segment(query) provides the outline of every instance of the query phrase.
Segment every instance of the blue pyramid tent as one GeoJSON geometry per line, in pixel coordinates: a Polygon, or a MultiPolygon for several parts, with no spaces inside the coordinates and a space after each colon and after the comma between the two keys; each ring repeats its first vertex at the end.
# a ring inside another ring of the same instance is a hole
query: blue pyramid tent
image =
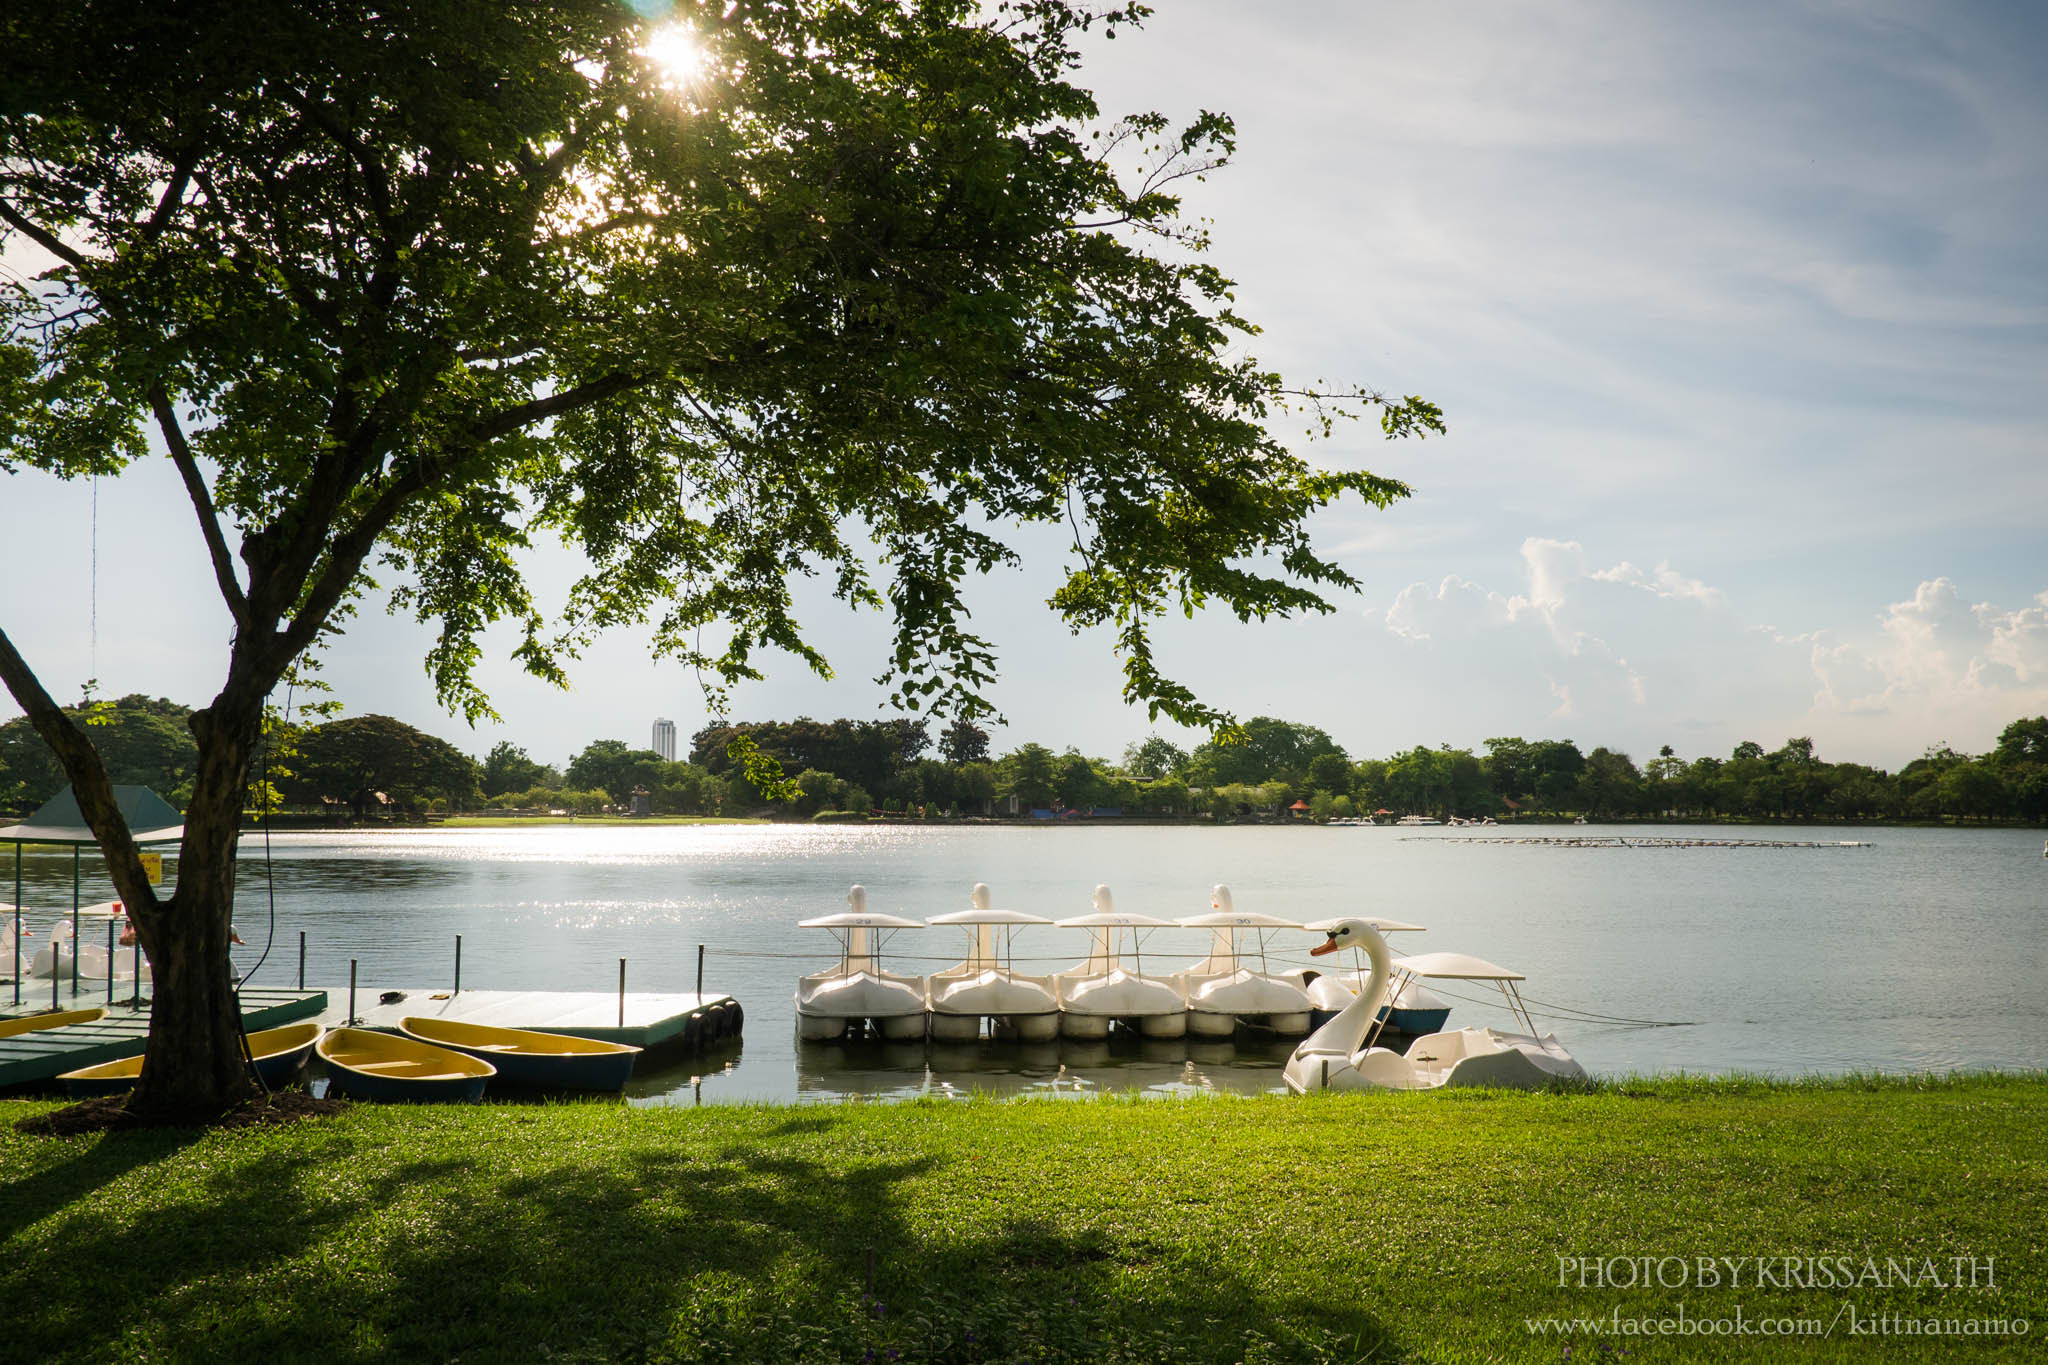
{"type": "MultiPolygon", "coordinates": [[[[98,840],[83,818],[73,791],[67,787],[19,824],[0,827],[0,842],[12,842],[15,848],[14,905],[14,959],[11,965],[15,1004],[21,1003],[21,861],[24,844],[68,845],[74,853],[73,920],[73,944],[77,944],[80,912],[80,861],[83,849],[97,846],[98,840]]],[[[149,787],[136,785],[117,785],[112,788],[119,809],[138,845],[177,843],[183,838],[182,815],[149,787]]],[[[78,963],[75,951],[72,955],[72,993],[79,993],[78,963]]]]}

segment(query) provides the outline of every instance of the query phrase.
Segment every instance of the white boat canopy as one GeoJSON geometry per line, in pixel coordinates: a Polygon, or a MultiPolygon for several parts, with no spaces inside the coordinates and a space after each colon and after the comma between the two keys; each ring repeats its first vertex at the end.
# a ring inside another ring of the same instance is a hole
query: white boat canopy
{"type": "Polygon", "coordinates": [[[1441,951],[1393,959],[1394,968],[1414,976],[1447,979],[1514,981],[1526,980],[1525,975],[1496,965],[1471,955],[1452,951],[1441,951]]]}
{"type": "Polygon", "coordinates": [[[992,908],[992,896],[986,883],[977,883],[971,894],[971,909],[928,917],[926,922],[931,925],[964,926],[989,925],[1042,925],[1055,923],[1050,918],[1024,912],[992,908]]]}
{"type": "Polygon", "coordinates": [[[1179,925],[1193,928],[1274,928],[1297,929],[1305,927],[1300,922],[1252,912],[1212,912],[1206,914],[1181,918],[1179,925]]]}
{"type": "Polygon", "coordinates": [[[863,912],[842,912],[832,915],[798,922],[798,928],[851,929],[920,929],[928,926],[922,921],[880,913],[863,912]]]}
{"type": "Polygon", "coordinates": [[[1361,919],[1380,933],[1399,932],[1423,932],[1426,926],[1373,915],[1356,915],[1308,922],[1299,927],[1316,932],[1333,932],[1347,919],[1361,919]]]}
{"type": "Polygon", "coordinates": [[[1147,928],[1176,927],[1173,922],[1152,916],[1115,911],[1110,890],[1106,885],[1099,885],[1092,894],[1092,902],[1095,908],[1090,914],[1062,919],[1054,922],[1058,927],[1081,928],[1147,928]]]}
{"type": "Polygon", "coordinates": [[[1176,927],[1174,922],[1150,916],[1125,912],[1097,912],[1091,914],[1053,921],[1057,927],[1078,928],[1143,928],[1176,927]]]}
{"type": "Polygon", "coordinates": [[[847,930],[923,928],[927,926],[921,921],[869,911],[864,886],[857,884],[850,888],[846,898],[849,910],[832,915],[797,922],[799,928],[843,929],[847,930]]]}
{"type": "Polygon", "coordinates": [[[926,923],[933,926],[1020,925],[1047,925],[1055,923],[1049,918],[1018,911],[989,908],[985,909],[973,909],[928,917],[926,923]]]}

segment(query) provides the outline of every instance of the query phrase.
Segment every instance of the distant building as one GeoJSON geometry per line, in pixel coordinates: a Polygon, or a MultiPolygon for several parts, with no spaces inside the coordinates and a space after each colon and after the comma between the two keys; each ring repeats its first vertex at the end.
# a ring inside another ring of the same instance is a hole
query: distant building
{"type": "Polygon", "coordinates": [[[665,761],[673,762],[676,758],[676,726],[672,720],[665,718],[658,718],[653,722],[651,747],[665,761]]]}

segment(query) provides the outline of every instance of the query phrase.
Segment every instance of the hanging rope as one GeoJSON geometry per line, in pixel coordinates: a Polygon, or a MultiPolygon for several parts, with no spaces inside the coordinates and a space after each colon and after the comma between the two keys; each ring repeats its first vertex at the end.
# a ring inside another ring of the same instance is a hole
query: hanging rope
{"type": "Polygon", "coordinates": [[[89,670],[86,692],[89,700],[98,687],[97,648],[97,475],[90,479],[91,501],[90,524],[89,631],[89,670]]]}

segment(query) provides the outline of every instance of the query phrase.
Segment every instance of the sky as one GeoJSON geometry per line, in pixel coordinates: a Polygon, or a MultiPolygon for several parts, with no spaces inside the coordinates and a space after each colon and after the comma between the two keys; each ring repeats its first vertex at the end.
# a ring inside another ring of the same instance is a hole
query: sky
{"type": "MultiPolygon", "coordinates": [[[[1218,615],[1161,629],[1166,667],[1223,708],[1322,726],[1356,758],[1511,734],[1688,758],[1810,735],[1823,758],[1897,768],[1936,744],[1982,753],[2011,719],[2048,712],[2048,94],[2048,10],[1994,3],[1461,4],[1162,1],[1143,31],[1089,44],[1080,75],[1107,113],[1228,111],[1239,129],[1236,163],[1187,190],[1186,213],[1210,221],[1213,263],[1238,282],[1237,309],[1264,328],[1249,350],[1290,377],[1424,395],[1444,409],[1448,436],[1393,444],[1363,423],[1307,448],[1314,460],[1403,478],[1417,493],[1385,511],[1350,505],[1318,515],[1316,542],[1365,583],[1327,616],[1248,625],[1218,615]]],[[[172,467],[156,458],[99,485],[0,475],[0,625],[63,701],[96,676],[101,696],[139,691],[200,705],[220,685],[229,628],[172,467]]],[[[473,728],[438,709],[421,662],[430,631],[366,605],[323,670],[349,714],[392,714],[480,755],[502,737],[555,764],[601,737],[645,743],[657,715],[689,734],[709,718],[698,680],[621,631],[586,653],[566,694],[522,676],[501,646],[481,672],[504,723],[473,728]]],[[[1044,605],[1064,562],[1058,537],[1022,535],[1025,565],[975,586],[975,622],[1000,648],[998,751],[1029,740],[1111,757],[1148,733],[1199,740],[1124,705],[1108,638],[1066,633],[1044,605]]],[[[881,715],[887,623],[803,591],[803,617],[837,671],[828,683],[787,658],[732,699],[736,719],[881,715]]],[[[547,601],[577,570],[566,552],[541,550],[529,567],[547,601]]]]}

